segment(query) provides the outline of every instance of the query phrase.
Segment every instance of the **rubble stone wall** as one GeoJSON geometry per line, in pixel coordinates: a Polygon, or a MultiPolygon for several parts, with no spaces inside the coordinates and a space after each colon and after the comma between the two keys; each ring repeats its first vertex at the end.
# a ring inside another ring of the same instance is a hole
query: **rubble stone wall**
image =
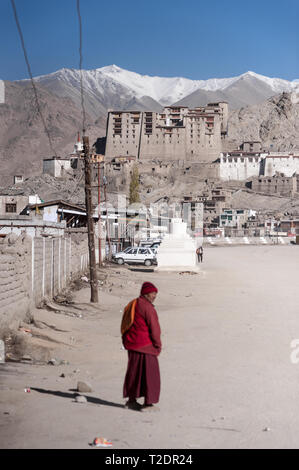
{"type": "Polygon", "coordinates": [[[19,235],[11,234],[0,241],[0,336],[6,328],[14,328],[20,320],[24,320],[34,306],[38,306],[45,297],[51,299],[66,287],[71,278],[85,271],[88,267],[89,262],[87,234],[81,234],[76,237],[60,237],[56,238],[38,237],[32,238],[26,234],[19,235]]]}
{"type": "Polygon", "coordinates": [[[7,327],[12,327],[19,321],[25,318],[29,313],[32,305],[31,288],[31,251],[32,245],[31,238],[25,235],[19,236],[12,234],[5,238],[0,245],[0,337],[2,332],[7,327]]]}

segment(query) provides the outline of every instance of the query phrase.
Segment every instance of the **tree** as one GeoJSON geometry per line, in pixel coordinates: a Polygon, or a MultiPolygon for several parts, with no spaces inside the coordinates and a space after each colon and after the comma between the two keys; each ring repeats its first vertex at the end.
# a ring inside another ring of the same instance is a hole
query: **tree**
{"type": "Polygon", "coordinates": [[[129,191],[129,200],[130,204],[136,203],[140,202],[139,187],[139,174],[137,165],[136,164],[133,168],[131,176],[129,191]]]}

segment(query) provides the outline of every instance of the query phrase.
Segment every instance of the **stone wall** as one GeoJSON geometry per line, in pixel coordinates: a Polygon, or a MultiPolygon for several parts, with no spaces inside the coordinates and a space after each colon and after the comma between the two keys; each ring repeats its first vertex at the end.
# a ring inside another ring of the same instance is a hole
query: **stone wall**
{"type": "Polygon", "coordinates": [[[88,268],[89,262],[87,232],[67,237],[38,237],[32,238],[25,234],[19,236],[11,234],[0,240],[0,337],[6,328],[14,328],[20,320],[24,320],[34,306],[38,306],[45,297],[51,299],[67,286],[72,277],[84,272],[88,268]]]}
{"type": "Polygon", "coordinates": [[[271,195],[279,195],[285,197],[294,197],[294,195],[297,191],[297,180],[296,176],[289,177],[283,176],[278,175],[273,177],[262,177],[254,178],[249,182],[247,186],[254,191],[263,193],[271,195]]]}
{"type": "Polygon", "coordinates": [[[0,336],[2,331],[9,326],[13,326],[19,321],[28,315],[32,306],[31,285],[31,251],[32,245],[31,238],[25,235],[19,236],[12,234],[1,241],[0,246],[0,336]]]}

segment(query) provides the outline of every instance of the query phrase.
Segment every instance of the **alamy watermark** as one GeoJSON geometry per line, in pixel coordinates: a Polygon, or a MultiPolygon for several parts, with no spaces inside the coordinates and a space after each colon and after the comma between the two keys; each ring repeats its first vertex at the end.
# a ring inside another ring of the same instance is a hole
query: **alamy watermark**
{"type": "Polygon", "coordinates": [[[290,360],[292,364],[298,364],[299,362],[299,339],[295,339],[291,341],[290,346],[293,350],[290,355],[290,360]]]}
{"type": "Polygon", "coordinates": [[[156,232],[161,234],[170,233],[173,219],[179,219],[185,223],[188,233],[195,237],[203,237],[203,203],[176,203],[170,204],[164,201],[153,203],[148,206],[139,203],[127,205],[126,196],[119,193],[114,205],[101,203],[102,221],[109,219],[109,236],[113,238],[123,239],[130,238],[135,238],[136,233],[147,235],[151,232],[156,232]]]}
{"type": "Polygon", "coordinates": [[[0,104],[3,104],[5,101],[5,84],[3,80],[0,80],[0,104]]]}

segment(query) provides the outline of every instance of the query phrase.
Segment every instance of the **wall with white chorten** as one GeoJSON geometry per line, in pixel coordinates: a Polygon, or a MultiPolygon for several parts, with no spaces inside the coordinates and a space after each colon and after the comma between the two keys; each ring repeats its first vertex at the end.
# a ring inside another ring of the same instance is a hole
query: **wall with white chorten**
{"type": "Polygon", "coordinates": [[[187,224],[180,219],[172,219],[170,226],[170,233],[165,236],[160,246],[157,254],[158,270],[180,270],[184,269],[197,271],[199,268],[197,261],[196,250],[196,243],[187,232],[187,224]]]}

